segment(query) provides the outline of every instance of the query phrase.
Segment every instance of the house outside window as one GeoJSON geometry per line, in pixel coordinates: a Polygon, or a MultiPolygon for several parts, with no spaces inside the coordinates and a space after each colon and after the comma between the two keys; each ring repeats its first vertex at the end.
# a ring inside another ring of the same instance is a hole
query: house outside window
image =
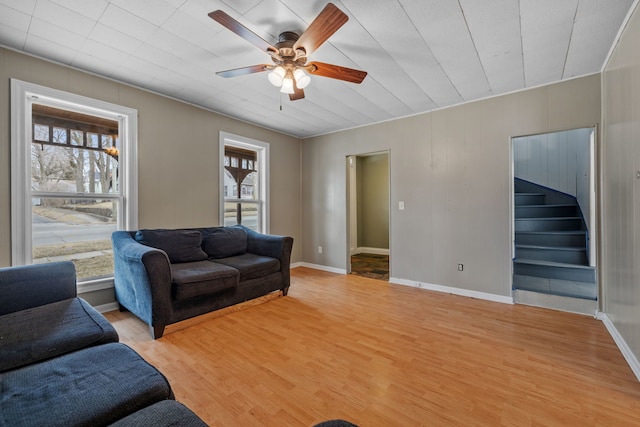
{"type": "Polygon", "coordinates": [[[260,232],[268,233],[268,169],[269,147],[268,143],[222,132],[220,138],[221,160],[221,192],[223,196],[220,201],[221,207],[221,223],[226,226],[241,224],[260,232]],[[225,188],[233,188],[232,194],[228,194],[225,188]]]}

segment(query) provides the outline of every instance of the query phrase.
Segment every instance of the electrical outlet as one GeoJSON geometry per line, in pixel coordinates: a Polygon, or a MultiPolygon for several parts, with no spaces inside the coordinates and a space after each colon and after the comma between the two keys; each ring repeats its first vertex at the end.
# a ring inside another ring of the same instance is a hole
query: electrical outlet
{"type": "Polygon", "coordinates": [[[459,263],[458,266],[458,271],[463,271],[464,267],[462,263],[459,263]]]}
{"type": "Polygon", "coordinates": [[[321,254],[323,253],[323,249],[322,246],[318,246],[318,253],[321,254]]]}

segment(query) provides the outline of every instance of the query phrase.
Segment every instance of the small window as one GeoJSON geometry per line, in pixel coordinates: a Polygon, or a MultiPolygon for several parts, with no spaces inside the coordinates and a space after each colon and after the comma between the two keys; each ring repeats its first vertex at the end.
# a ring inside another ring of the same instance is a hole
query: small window
{"type": "Polygon", "coordinates": [[[226,226],[240,224],[261,232],[268,233],[268,172],[265,168],[257,170],[257,164],[268,165],[269,144],[263,142],[221,132],[220,141],[221,156],[224,164],[221,168],[221,185],[223,197],[221,201],[221,223],[226,226]],[[233,188],[232,194],[227,193],[227,188],[233,188]],[[231,159],[228,163],[226,159],[231,159]]]}

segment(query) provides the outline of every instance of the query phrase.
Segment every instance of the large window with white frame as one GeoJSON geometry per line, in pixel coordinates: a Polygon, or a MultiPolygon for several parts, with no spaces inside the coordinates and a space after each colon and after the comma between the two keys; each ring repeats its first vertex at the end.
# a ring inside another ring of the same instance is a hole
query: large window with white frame
{"type": "Polygon", "coordinates": [[[76,267],[79,290],[90,290],[110,286],[113,275],[113,263],[110,236],[117,229],[135,229],[137,225],[136,160],[137,111],[129,108],[17,80],[12,80],[12,265],[18,265],[65,260],[72,260],[76,267]]]}
{"type": "Polygon", "coordinates": [[[226,226],[241,224],[260,232],[268,233],[269,229],[268,212],[268,187],[269,144],[264,142],[220,131],[220,213],[221,223],[226,226]]]}

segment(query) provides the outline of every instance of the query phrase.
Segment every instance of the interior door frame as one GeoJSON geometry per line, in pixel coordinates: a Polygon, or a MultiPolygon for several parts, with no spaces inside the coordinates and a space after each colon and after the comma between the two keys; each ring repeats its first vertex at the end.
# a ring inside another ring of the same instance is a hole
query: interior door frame
{"type": "Polygon", "coordinates": [[[387,182],[388,194],[388,198],[387,202],[389,215],[389,224],[387,230],[389,242],[389,268],[391,273],[391,212],[391,150],[383,150],[346,155],[345,159],[346,177],[346,206],[347,210],[346,221],[346,243],[347,247],[346,256],[346,270],[347,274],[351,274],[351,257],[353,254],[353,234],[355,231],[356,246],[357,248],[357,175],[356,170],[358,157],[363,157],[383,154],[387,156],[388,166],[388,178],[387,182]]]}
{"type": "Polygon", "coordinates": [[[513,283],[513,261],[515,257],[515,190],[514,186],[515,172],[515,145],[516,139],[530,136],[545,135],[581,129],[591,129],[590,142],[590,150],[589,205],[590,217],[589,226],[594,228],[588,231],[589,240],[588,244],[590,256],[589,259],[589,264],[596,267],[596,290],[598,297],[597,303],[600,310],[603,306],[602,295],[600,288],[600,282],[601,274],[598,265],[601,258],[600,233],[600,215],[601,197],[598,191],[601,176],[600,172],[599,141],[599,128],[597,124],[590,126],[521,135],[511,136],[509,141],[510,171],[509,193],[511,253],[510,272],[509,282],[511,285],[511,293],[514,294],[513,283]]]}

